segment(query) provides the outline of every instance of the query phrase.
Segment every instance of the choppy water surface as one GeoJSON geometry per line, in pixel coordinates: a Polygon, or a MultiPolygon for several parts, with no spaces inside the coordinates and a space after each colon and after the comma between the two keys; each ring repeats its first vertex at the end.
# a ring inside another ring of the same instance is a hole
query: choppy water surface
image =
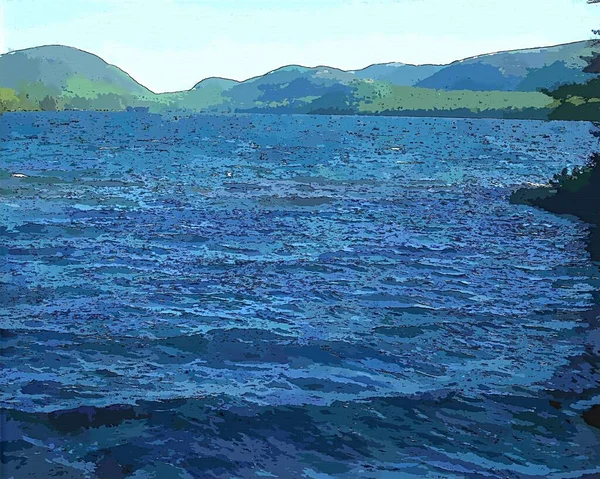
{"type": "Polygon", "coordinates": [[[5,477],[194,478],[214,477],[347,478],[460,477],[573,477],[600,473],[600,432],[581,421],[581,412],[597,399],[598,366],[593,341],[600,341],[589,313],[599,276],[584,250],[585,226],[577,222],[507,202],[510,191],[525,181],[542,182],[566,165],[581,164],[593,146],[588,124],[480,120],[258,116],[170,118],[141,114],[6,114],[0,117],[0,180],[3,266],[1,271],[3,448],[5,477]]]}

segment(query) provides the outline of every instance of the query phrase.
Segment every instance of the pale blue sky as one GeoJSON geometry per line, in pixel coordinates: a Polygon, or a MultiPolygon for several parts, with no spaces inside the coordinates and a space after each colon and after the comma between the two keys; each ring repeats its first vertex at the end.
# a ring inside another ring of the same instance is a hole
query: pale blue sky
{"type": "Polygon", "coordinates": [[[600,5],[587,5],[584,0],[253,0],[1,0],[0,52],[46,44],[64,44],[87,50],[124,69],[140,82],[156,91],[170,91],[188,88],[206,76],[223,76],[240,80],[260,74],[286,64],[325,65],[354,69],[381,62],[444,63],[465,57],[499,50],[556,44],[590,38],[592,28],[600,28],[600,5]]]}

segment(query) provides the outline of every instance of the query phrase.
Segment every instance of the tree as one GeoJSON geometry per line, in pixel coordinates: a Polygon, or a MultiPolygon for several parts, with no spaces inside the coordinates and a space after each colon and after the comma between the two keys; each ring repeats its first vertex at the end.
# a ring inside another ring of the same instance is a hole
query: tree
{"type": "Polygon", "coordinates": [[[19,99],[17,95],[15,90],[8,88],[0,88],[0,112],[7,111],[13,111],[17,109],[19,104],[19,99]]]}
{"type": "MultiPolygon", "coordinates": [[[[540,207],[555,213],[573,215],[592,225],[588,241],[587,248],[594,260],[600,261],[600,153],[592,152],[584,166],[575,168],[570,172],[565,168],[550,181],[552,192],[545,188],[529,191],[522,190],[515,192],[511,201],[524,203],[540,207]]],[[[593,126],[591,133],[600,140],[600,78],[595,78],[582,85],[566,85],[548,93],[561,102],[560,106],[555,110],[551,116],[559,112],[564,118],[578,109],[577,115],[581,118],[581,114],[590,114],[593,126]]],[[[597,73],[599,65],[600,52],[596,52],[588,61],[586,71],[597,73]]],[[[587,2],[600,4],[600,0],[591,0],[587,2]]],[[[599,31],[594,31],[594,35],[600,35],[599,31]]],[[[600,46],[600,41],[595,41],[596,45],[600,46]]]]}
{"type": "Polygon", "coordinates": [[[57,107],[57,103],[55,98],[50,96],[45,96],[40,102],[40,109],[43,111],[56,111],[57,107]]]}
{"type": "MultiPolygon", "coordinates": [[[[600,77],[589,79],[586,83],[578,84],[569,84],[563,85],[552,91],[542,90],[542,92],[550,96],[559,102],[559,106],[549,114],[549,119],[572,120],[588,120],[594,122],[600,122],[600,77]]],[[[592,40],[593,51],[591,56],[583,59],[587,60],[587,65],[582,71],[596,74],[600,73],[600,40],[592,40]]],[[[594,35],[600,35],[600,30],[593,30],[594,35]]],[[[600,3],[600,0],[594,3],[600,3]]]]}

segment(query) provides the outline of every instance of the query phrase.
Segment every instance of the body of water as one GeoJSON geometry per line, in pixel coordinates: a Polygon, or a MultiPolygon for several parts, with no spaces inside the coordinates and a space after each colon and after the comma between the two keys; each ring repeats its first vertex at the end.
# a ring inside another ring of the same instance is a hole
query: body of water
{"type": "Polygon", "coordinates": [[[293,478],[518,477],[600,477],[600,431],[584,423],[580,413],[598,399],[598,365],[594,342],[600,343],[592,310],[599,274],[585,251],[585,224],[508,202],[509,192],[525,182],[543,182],[566,165],[581,165],[595,145],[587,123],[484,120],[237,115],[176,118],[145,114],[64,112],[9,114],[0,116],[1,277],[3,478],[47,477],[76,478],[293,478]]]}

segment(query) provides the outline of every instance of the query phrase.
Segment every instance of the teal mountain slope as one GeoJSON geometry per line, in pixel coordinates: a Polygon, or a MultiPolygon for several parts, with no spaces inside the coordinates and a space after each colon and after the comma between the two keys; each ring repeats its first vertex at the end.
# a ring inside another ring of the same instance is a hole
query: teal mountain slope
{"type": "Polygon", "coordinates": [[[593,78],[592,74],[582,72],[590,59],[598,49],[591,40],[549,47],[509,51],[483,55],[455,62],[445,67],[419,82],[417,86],[426,88],[450,90],[507,91],[535,91],[543,89],[552,89],[567,83],[583,83],[593,78]]]}
{"type": "Polygon", "coordinates": [[[152,95],[151,91],[137,82],[121,69],[107,63],[99,57],[75,48],[54,45],[50,45],[11,52],[0,56],[0,86],[18,90],[25,85],[38,83],[51,90],[62,92],[68,92],[74,95],[92,93],[108,93],[138,95],[152,95]]]}
{"type": "Polygon", "coordinates": [[[241,82],[230,79],[218,77],[210,77],[202,80],[195,85],[191,90],[211,89],[215,89],[223,91],[231,88],[241,82]]]}
{"type": "Polygon", "coordinates": [[[444,68],[446,65],[414,65],[399,63],[387,63],[385,64],[375,64],[359,70],[350,71],[359,79],[370,79],[380,81],[388,82],[395,85],[402,86],[415,86],[421,81],[425,80],[444,68]]]}
{"type": "Polygon", "coordinates": [[[252,78],[241,83],[224,93],[230,104],[234,105],[239,109],[260,110],[273,108],[278,109],[301,108],[315,99],[341,88],[345,88],[356,79],[352,73],[329,67],[320,67],[310,68],[294,65],[277,69],[259,77],[252,78]]]}

